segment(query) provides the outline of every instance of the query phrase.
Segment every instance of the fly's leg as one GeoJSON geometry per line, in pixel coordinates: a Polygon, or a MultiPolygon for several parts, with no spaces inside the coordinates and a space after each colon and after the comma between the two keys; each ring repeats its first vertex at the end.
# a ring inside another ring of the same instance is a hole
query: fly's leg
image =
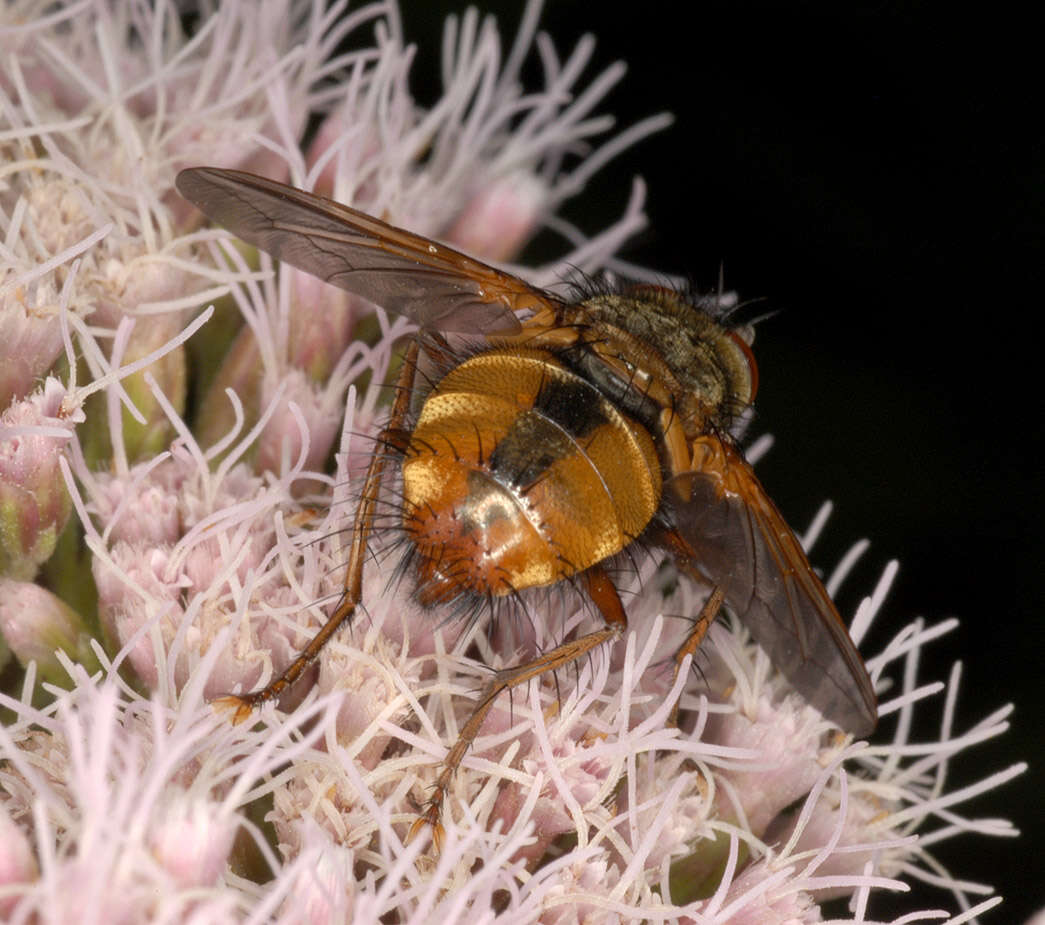
{"type": "Polygon", "coordinates": [[[484,688],[473,711],[460,731],[456,741],[444,759],[442,768],[425,809],[410,829],[407,841],[413,839],[426,825],[431,828],[433,843],[437,851],[441,849],[444,831],[440,821],[443,804],[454,774],[477,736],[486,717],[500,694],[573,662],[605,643],[619,637],[627,627],[626,616],[617,591],[603,570],[597,566],[587,570],[582,577],[586,580],[585,590],[599,609],[607,624],[603,628],[561,645],[524,664],[498,671],[484,688]]]}
{"type": "MultiPolygon", "coordinates": [[[[713,585],[697,566],[697,558],[687,542],[676,529],[664,529],[658,535],[659,542],[673,554],[677,567],[699,584],[711,587],[711,591],[684,642],[676,652],[673,683],[677,680],[682,662],[686,655],[694,655],[699,647],[724,602],[726,590],[723,585],[713,585]]],[[[669,715],[669,723],[677,727],[680,704],[677,700],[669,715]]]]}
{"type": "MultiPolygon", "coordinates": [[[[677,678],[683,661],[686,656],[695,654],[721,607],[724,600],[725,592],[723,586],[716,586],[708,597],[686,639],[676,652],[673,679],[673,686],[677,678]]],[[[677,728],[681,697],[676,700],[669,715],[669,723],[677,728]]]]}
{"type": "Polygon", "coordinates": [[[366,546],[372,528],[375,508],[390,447],[402,443],[402,429],[408,407],[416,371],[419,346],[416,338],[407,349],[396,385],[397,393],[394,400],[390,419],[377,438],[378,448],[369,462],[359,506],[356,511],[343,591],[336,607],[320,630],[287,668],[264,688],[242,695],[231,694],[217,698],[213,703],[217,709],[231,712],[234,724],[247,719],[254,708],[278,697],[295,682],[333,636],[353,615],[360,598],[366,546]]]}

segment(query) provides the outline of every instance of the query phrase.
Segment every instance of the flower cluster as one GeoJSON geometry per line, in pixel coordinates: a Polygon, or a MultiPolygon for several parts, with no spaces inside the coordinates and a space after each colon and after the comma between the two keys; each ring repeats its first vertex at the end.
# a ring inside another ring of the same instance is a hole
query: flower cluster
{"type": "MultiPolygon", "coordinates": [[[[498,700],[450,786],[441,851],[409,832],[488,672],[590,627],[591,614],[567,594],[533,598],[521,620],[448,624],[418,605],[378,544],[365,571],[364,612],[329,644],[304,680],[249,724],[231,725],[208,704],[217,694],[267,684],[315,633],[339,592],[353,510],[409,322],[241,248],[177,197],[172,178],[184,165],[232,166],[295,182],[501,263],[542,227],[566,240],[561,262],[524,272],[540,286],[560,280],[567,265],[586,273],[623,269],[614,251],[644,223],[640,182],[614,225],[590,239],[553,214],[614,154],[668,123],[658,115],[614,136],[597,107],[622,70],[616,66],[581,85],[592,50],[587,38],[563,60],[536,27],[540,5],[532,1],[506,54],[493,21],[470,11],[445,27],[442,98],[425,109],[408,92],[411,61],[395,4],[285,0],[205,4],[190,26],[166,0],[18,0],[0,9],[0,210],[6,234],[0,266],[0,631],[0,916],[11,921],[486,921],[818,922],[825,901],[847,899],[851,922],[868,922],[877,892],[932,884],[958,924],[995,905],[989,889],[943,871],[928,849],[955,834],[1014,835],[1008,822],[963,818],[962,802],[1022,772],[1017,765],[956,793],[943,789],[950,760],[1007,729],[1008,707],[961,731],[952,727],[959,672],[940,685],[919,680],[919,652],[952,625],[910,624],[868,665],[892,741],[853,743],[794,695],[740,626],[715,625],[695,664],[671,671],[681,632],[669,615],[698,613],[703,593],[652,559],[624,579],[630,629],[618,644],[498,700]],[[932,742],[911,740],[913,710],[938,710],[939,734],[932,742]],[[520,68],[536,44],[545,85],[524,91],[520,68]]],[[[852,621],[857,641],[881,607],[895,569],[890,566],[852,621]]],[[[853,562],[849,557],[827,583],[835,591],[853,562]]],[[[904,921],[939,920],[931,909],[904,921]]]]}

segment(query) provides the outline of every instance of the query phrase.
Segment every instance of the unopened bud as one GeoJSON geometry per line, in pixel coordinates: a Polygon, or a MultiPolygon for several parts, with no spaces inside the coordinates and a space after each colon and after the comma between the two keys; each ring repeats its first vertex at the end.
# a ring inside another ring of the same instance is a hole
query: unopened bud
{"type": "Polygon", "coordinates": [[[342,408],[340,397],[334,402],[324,388],[315,386],[300,370],[290,370],[283,379],[284,390],[277,407],[269,419],[260,437],[256,467],[257,471],[284,472],[285,464],[292,466],[296,464],[306,436],[309,444],[303,468],[315,471],[320,470],[340,429],[342,408]],[[294,413],[290,407],[291,401],[297,406],[298,414],[294,413]]]}
{"type": "Polygon", "coordinates": [[[7,408],[12,402],[28,394],[41,376],[50,369],[62,347],[61,329],[57,311],[51,302],[57,294],[47,291],[54,286],[45,280],[25,287],[18,287],[0,297],[0,409],[7,408]]]}
{"type": "Polygon", "coordinates": [[[0,919],[9,920],[20,901],[20,897],[11,891],[11,887],[21,884],[31,884],[38,877],[38,869],[29,840],[23,830],[15,824],[6,810],[0,804],[0,919]]]}
{"type": "Polygon", "coordinates": [[[56,379],[49,379],[40,391],[8,408],[0,418],[0,575],[27,581],[34,577],[40,565],[49,558],[70,514],[71,502],[60,470],[59,461],[72,435],[70,421],[63,418],[62,401],[66,393],[64,388],[56,379]],[[61,435],[62,428],[68,428],[68,435],[61,435]]]}
{"type": "Polygon", "coordinates": [[[546,197],[546,187],[528,173],[519,176],[499,178],[476,193],[444,236],[446,240],[470,254],[491,261],[511,260],[535,231],[546,197]]]}
{"type": "Polygon", "coordinates": [[[92,673],[101,667],[91,646],[92,635],[83,617],[49,591],[33,583],[0,578],[0,630],[14,654],[23,666],[34,660],[42,676],[49,681],[59,684],[68,682],[67,673],[56,657],[56,651],[61,650],[92,673]]]}
{"type": "Polygon", "coordinates": [[[207,801],[190,799],[186,797],[172,800],[151,829],[149,838],[153,856],[182,889],[213,886],[226,867],[239,821],[233,814],[219,812],[217,807],[207,801]]]}

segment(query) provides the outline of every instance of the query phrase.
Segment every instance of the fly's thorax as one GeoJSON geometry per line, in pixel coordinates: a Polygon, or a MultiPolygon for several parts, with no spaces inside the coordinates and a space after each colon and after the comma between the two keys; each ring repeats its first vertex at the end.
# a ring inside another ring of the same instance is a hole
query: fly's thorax
{"type": "Polygon", "coordinates": [[[621,551],[644,530],[660,504],[661,468],[653,438],[642,425],[613,405],[601,391],[549,351],[506,346],[480,352],[451,369],[424,400],[403,460],[404,528],[419,553],[422,601],[447,601],[464,592],[498,595],[559,582],[621,551]]]}
{"type": "Polygon", "coordinates": [[[637,396],[622,401],[639,403],[640,418],[651,413],[651,402],[669,403],[682,418],[689,440],[709,428],[729,433],[739,415],[752,403],[757,384],[757,367],[745,339],[704,310],[687,302],[679,293],[658,287],[641,286],[625,292],[596,295],[563,310],[562,323],[579,331],[579,342],[586,342],[596,354],[625,372],[629,378],[616,388],[629,387],[637,396]],[[641,394],[650,396],[642,404],[641,394]]]}

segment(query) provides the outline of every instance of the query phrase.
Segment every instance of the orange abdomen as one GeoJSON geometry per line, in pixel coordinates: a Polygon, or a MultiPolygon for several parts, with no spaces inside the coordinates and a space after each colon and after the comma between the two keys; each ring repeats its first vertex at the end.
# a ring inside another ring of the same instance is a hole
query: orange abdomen
{"type": "Polygon", "coordinates": [[[462,593],[503,595],[526,588],[554,584],[619,552],[644,530],[660,503],[661,471],[653,441],[646,429],[622,413],[589,382],[567,368],[549,351],[515,349],[492,349],[470,358],[447,374],[426,399],[403,462],[404,528],[418,549],[421,601],[428,603],[448,601],[462,593]]]}

